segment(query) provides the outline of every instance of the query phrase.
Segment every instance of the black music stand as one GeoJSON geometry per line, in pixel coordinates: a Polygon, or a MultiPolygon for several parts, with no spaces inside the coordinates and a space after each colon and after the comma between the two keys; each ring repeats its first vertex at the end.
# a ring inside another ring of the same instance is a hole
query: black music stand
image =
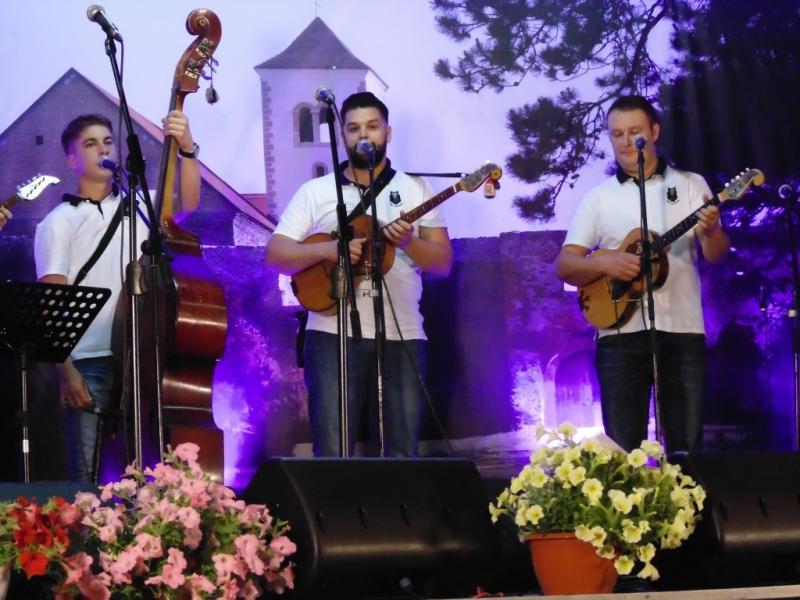
{"type": "Polygon", "coordinates": [[[110,289],[53,284],[18,282],[0,282],[0,358],[20,360],[22,407],[21,411],[24,482],[30,482],[28,422],[28,405],[27,372],[29,361],[61,363],[67,359],[77,343],[111,295],[110,289]]]}

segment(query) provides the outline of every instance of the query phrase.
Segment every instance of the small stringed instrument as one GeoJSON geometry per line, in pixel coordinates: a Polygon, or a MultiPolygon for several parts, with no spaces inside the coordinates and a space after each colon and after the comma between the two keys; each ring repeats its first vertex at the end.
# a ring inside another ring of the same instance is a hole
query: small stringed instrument
{"type": "MultiPolygon", "coordinates": [[[[645,291],[644,275],[640,274],[634,281],[619,281],[604,276],[578,289],[578,304],[585,318],[597,328],[618,328],[627,323],[636,311],[638,303],[645,291]]],[[[651,232],[651,255],[654,290],[663,286],[667,279],[669,271],[669,266],[666,249],[672,243],[693,227],[698,221],[697,213],[703,208],[702,206],[661,236],[651,232]]],[[[721,192],[713,197],[705,206],[716,206],[728,200],[739,200],[751,186],[761,186],[764,181],[764,175],[759,169],[748,169],[729,182],[721,192]]],[[[596,249],[593,254],[608,254],[625,252],[641,256],[643,251],[640,227],[630,231],[617,249],[596,249]]]]}
{"type": "MultiPolygon", "coordinates": [[[[323,261],[294,274],[292,278],[292,288],[300,304],[311,311],[318,312],[327,311],[336,307],[336,301],[330,297],[331,283],[331,270],[337,265],[333,261],[323,261]]],[[[404,221],[411,224],[460,191],[473,192],[488,179],[499,180],[503,172],[496,164],[488,162],[481,167],[394,221],[404,221]]],[[[369,275],[374,263],[371,244],[367,243],[358,263],[353,266],[354,285],[358,285],[363,278],[369,275]]],[[[372,238],[372,218],[367,215],[360,215],[351,221],[355,237],[372,238]]],[[[396,250],[395,246],[384,237],[384,251],[381,263],[382,273],[386,274],[393,266],[396,250]]],[[[317,233],[307,238],[302,243],[307,244],[328,242],[336,239],[336,234],[317,233]]]]}
{"type": "Polygon", "coordinates": [[[54,176],[38,174],[21,186],[18,186],[16,194],[8,198],[0,203],[0,207],[5,208],[11,208],[20,201],[31,201],[37,198],[48,186],[60,183],[60,179],[54,176]]]}

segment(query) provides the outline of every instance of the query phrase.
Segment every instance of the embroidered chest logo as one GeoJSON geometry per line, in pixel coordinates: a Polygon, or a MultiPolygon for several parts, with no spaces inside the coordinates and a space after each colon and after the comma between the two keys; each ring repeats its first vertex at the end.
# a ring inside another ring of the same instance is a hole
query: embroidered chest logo
{"type": "Polygon", "coordinates": [[[402,200],[400,195],[398,191],[390,191],[389,198],[390,203],[394,206],[398,206],[402,204],[402,200]]]}
{"type": "Polygon", "coordinates": [[[668,204],[677,204],[679,200],[676,188],[674,187],[668,187],[666,195],[668,204]]]}

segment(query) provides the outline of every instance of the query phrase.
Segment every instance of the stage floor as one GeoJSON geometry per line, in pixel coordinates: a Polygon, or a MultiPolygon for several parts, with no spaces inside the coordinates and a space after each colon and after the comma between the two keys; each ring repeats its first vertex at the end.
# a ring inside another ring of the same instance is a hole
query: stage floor
{"type": "MultiPolygon", "coordinates": [[[[696,590],[653,592],[644,592],[553,596],[547,596],[551,599],[589,600],[640,600],[740,600],[781,599],[800,599],[800,585],[780,585],[748,588],[731,588],[696,590]]],[[[501,597],[505,600],[529,600],[533,598],[541,598],[541,595],[512,596],[500,596],[488,595],[483,598],[501,597]]],[[[459,599],[462,600],[474,600],[474,597],[459,599]]]]}

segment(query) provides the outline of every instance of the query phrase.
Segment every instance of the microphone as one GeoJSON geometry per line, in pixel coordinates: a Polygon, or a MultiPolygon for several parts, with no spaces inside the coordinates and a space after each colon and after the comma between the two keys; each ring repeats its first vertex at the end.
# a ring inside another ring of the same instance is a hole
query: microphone
{"type": "Polygon", "coordinates": [[[119,171],[120,167],[116,162],[111,159],[107,157],[103,157],[97,163],[99,167],[114,172],[112,173],[116,173],[119,171]]]}
{"type": "Polygon", "coordinates": [[[788,200],[792,195],[794,191],[791,186],[787,184],[782,184],[778,189],[778,194],[780,198],[784,200],[788,200]]]}
{"type": "Polygon", "coordinates": [[[356,145],[356,149],[357,153],[364,155],[370,156],[374,155],[375,151],[375,145],[370,141],[366,139],[361,139],[356,145]]]}
{"type": "Polygon", "coordinates": [[[118,29],[107,17],[102,6],[95,4],[89,6],[86,13],[89,20],[97,23],[103,30],[109,38],[112,38],[122,43],[123,39],[118,29]]]}
{"type": "Polygon", "coordinates": [[[634,140],[635,146],[639,151],[643,150],[647,143],[647,139],[642,135],[640,134],[636,136],[635,136],[634,140]]]}
{"type": "Polygon", "coordinates": [[[318,102],[323,102],[329,105],[335,103],[335,97],[332,91],[327,87],[318,87],[315,93],[315,97],[318,102]]]}

